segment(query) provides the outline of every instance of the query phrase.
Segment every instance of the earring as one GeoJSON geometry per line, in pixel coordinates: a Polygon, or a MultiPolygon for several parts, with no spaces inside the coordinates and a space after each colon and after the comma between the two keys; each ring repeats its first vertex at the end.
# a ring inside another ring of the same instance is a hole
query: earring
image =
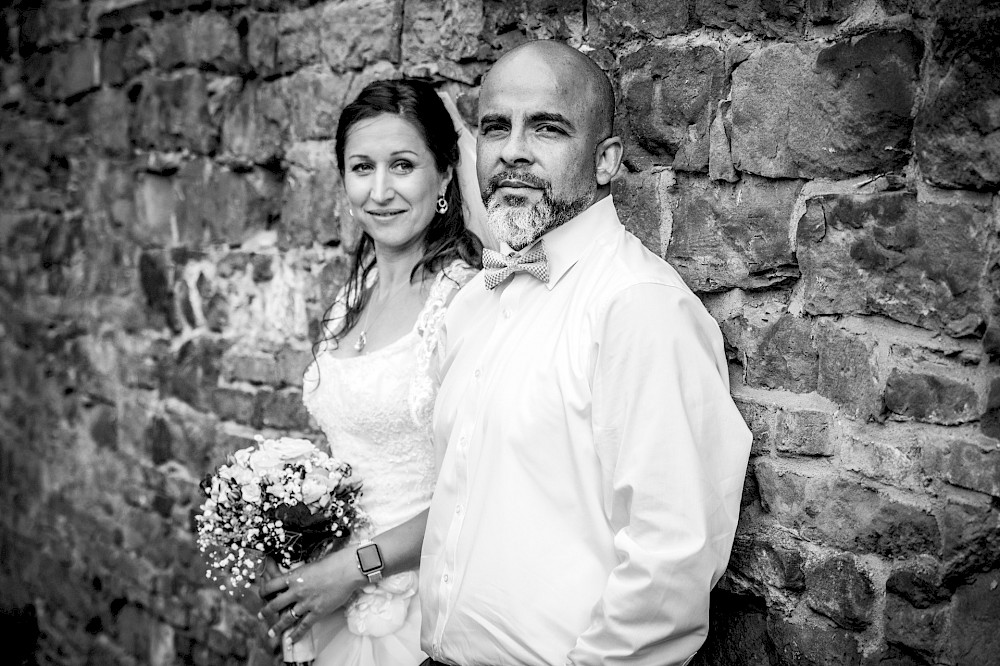
{"type": "Polygon", "coordinates": [[[443,196],[439,196],[436,203],[436,210],[439,214],[443,214],[447,212],[449,207],[448,201],[443,196]]]}
{"type": "Polygon", "coordinates": [[[349,207],[348,211],[350,216],[353,218],[354,217],[353,208],[351,207],[349,207]]]}

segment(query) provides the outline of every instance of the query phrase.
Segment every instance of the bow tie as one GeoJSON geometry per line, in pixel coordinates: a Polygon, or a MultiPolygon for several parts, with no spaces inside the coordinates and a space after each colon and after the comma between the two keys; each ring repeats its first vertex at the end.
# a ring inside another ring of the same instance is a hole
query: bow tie
{"type": "Polygon", "coordinates": [[[547,257],[541,241],[525,253],[512,253],[506,256],[488,248],[483,249],[483,261],[485,285],[488,289],[492,290],[502,283],[517,271],[523,271],[529,273],[544,283],[549,282],[549,269],[547,257]]]}

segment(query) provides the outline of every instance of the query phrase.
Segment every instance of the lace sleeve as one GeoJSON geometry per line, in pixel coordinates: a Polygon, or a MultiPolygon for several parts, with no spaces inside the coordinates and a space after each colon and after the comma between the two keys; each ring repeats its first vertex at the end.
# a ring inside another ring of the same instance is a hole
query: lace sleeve
{"type": "Polygon", "coordinates": [[[438,273],[433,282],[426,302],[417,319],[416,330],[419,337],[416,350],[416,381],[412,388],[410,404],[416,419],[422,410],[419,406],[431,402],[436,391],[436,383],[431,371],[432,360],[440,344],[442,326],[445,313],[453,295],[470,280],[478,271],[460,260],[456,260],[438,273]]]}

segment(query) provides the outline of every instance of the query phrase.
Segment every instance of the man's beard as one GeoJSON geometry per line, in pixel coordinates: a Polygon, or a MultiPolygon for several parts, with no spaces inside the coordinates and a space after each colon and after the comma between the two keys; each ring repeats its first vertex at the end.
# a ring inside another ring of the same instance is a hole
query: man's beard
{"type": "Polygon", "coordinates": [[[515,251],[525,248],[546,232],[563,224],[584,211],[591,205],[596,188],[572,200],[555,199],[550,183],[531,174],[505,170],[491,177],[483,194],[489,227],[498,240],[504,242],[515,251]],[[499,183],[506,179],[516,180],[541,190],[542,196],[538,202],[531,204],[526,196],[497,194],[499,183]]]}

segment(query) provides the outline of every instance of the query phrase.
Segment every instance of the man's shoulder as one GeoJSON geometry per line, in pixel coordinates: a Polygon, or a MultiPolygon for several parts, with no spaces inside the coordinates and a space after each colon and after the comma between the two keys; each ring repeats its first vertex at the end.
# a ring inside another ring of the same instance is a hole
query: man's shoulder
{"type": "Polygon", "coordinates": [[[614,293],[635,285],[651,284],[674,288],[691,295],[691,291],[677,270],[664,259],[649,249],[632,233],[622,227],[616,244],[612,247],[607,248],[602,259],[602,281],[609,293],[614,293]]]}

